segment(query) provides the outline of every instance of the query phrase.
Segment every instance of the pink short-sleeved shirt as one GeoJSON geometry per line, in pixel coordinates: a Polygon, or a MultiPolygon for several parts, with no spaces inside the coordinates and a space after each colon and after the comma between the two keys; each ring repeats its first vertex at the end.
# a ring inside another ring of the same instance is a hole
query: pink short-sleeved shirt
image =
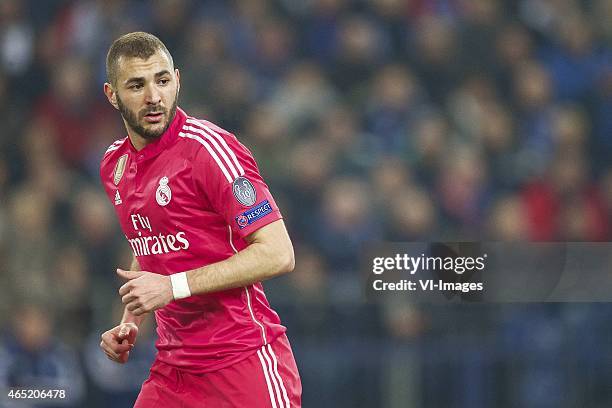
{"type": "MultiPolygon", "coordinates": [[[[108,148],[101,162],[100,173],[103,186],[116,212],[123,231],[142,270],[167,275],[190,270],[226,259],[247,246],[245,236],[282,217],[268,187],[262,179],[251,153],[230,133],[209,122],[192,118],[179,108],[170,125],[158,140],[137,152],[127,137],[117,141],[108,148]]],[[[158,360],[194,373],[214,371],[244,359],[285,332],[278,316],[270,307],[260,282],[249,286],[177,300],[156,311],[158,360]]]]}

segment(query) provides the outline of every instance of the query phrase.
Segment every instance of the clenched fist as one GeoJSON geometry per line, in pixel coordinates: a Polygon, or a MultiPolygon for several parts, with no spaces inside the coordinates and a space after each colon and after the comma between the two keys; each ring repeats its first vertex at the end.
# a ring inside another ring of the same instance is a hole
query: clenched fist
{"type": "Polygon", "coordinates": [[[129,352],[133,349],[138,332],[138,326],[133,323],[123,323],[102,334],[100,346],[109,359],[122,364],[128,361],[129,356],[129,352]]]}

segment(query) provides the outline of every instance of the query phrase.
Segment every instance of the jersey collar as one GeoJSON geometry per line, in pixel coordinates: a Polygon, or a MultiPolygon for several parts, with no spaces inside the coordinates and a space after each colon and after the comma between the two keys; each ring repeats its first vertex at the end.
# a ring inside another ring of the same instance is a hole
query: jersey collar
{"type": "Polygon", "coordinates": [[[172,121],[164,133],[155,141],[146,145],[144,148],[139,151],[136,150],[130,141],[129,145],[131,153],[134,155],[137,161],[142,161],[156,156],[175,141],[178,136],[178,134],[185,122],[187,117],[186,113],[179,107],[177,107],[176,113],[172,121]]]}

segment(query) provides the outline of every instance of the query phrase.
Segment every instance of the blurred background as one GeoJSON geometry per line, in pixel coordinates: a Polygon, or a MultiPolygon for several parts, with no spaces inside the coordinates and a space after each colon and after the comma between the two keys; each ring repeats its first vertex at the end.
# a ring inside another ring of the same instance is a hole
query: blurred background
{"type": "Polygon", "coordinates": [[[267,296],[287,327],[304,383],[304,407],[608,407],[612,405],[612,304],[409,305],[404,302],[371,305],[363,300],[363,278],[358,273],[359,254],[367,244],[382,241],[468,240],[610,241],[612,232],[612,0],[276,0],[194,1],[56,0],[0,0],[0,386],[66,388],[69,396],[60,407],[130,407],[154,357],[154,327],[145,328],[127,366],[112,364],[98,348],[100,333],[118,323],[121,313],[116,266],[128,267],[131,253],[98,180],[98,166],[106,147],[126,134],[119,116],[103,98],[104,60],[109,44],[122,33],[144,29],[159,36],[172,53],[182,81],[179,105],[192,115],[210,120],[231,131],[254,152],[262,173],[282,209],[296,248],[296,272],[266,283],[267,296]]]}

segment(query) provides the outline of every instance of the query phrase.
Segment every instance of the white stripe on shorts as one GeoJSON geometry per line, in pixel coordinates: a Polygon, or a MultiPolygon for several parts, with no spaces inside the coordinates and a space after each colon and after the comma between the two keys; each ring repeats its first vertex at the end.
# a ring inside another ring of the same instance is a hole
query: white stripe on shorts
{"type": "MultiPolygon", "coordinates": [[[[275,398],[273,389],[270,382],[270,378],[268,372],[267,365],[263,358],[262,353],[263,347],[259,351],[258,349],[257,354],[260,360],[264,374],[269,393],[270,400],[272,405],[272,408],[277,408],[277,407],[276,400],[275,398]]],[[[282,408],[283,407],[278,407],[278,408],[282,408]]]]}
{"type": "Polygon", "coordinates": [[[282,379],[278,370],[278,366],[277,359],[272,348],[270,344],[267,344],[268,351],[271,356],[273,360],[273,363],[274,373],[277,378],[281,388],[283,396],[285,402],[287,407],[290,407],[290,405],[287,392],[282,379]]]}
{"type": "Polygon", "coordinates": [[[268,369],[272,384],[273,384],[278,404],[280,408],[285,408],[281,394],[281,393],[277,379],[273,369],[273,365],[271,360],[267,353],[265,345],[261,350],[263,356],[267,364],[268,369]]]}

